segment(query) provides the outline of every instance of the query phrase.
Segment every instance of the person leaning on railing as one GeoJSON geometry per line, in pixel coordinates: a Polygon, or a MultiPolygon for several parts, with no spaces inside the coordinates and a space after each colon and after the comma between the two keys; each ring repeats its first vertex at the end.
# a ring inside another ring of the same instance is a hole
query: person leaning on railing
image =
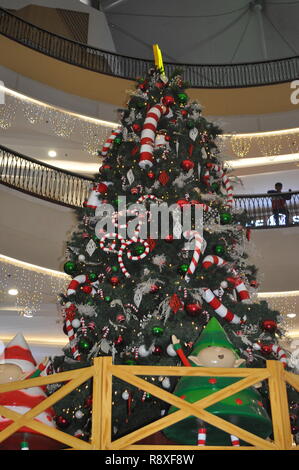
{"type": "MultiPolygon", "coordinates": [[[[279,182],[275,184],[275,190],[270,190],[266,193],[269,194],[273,194],[273,197],[271,198],[272,204],[272,209],[276,225],[280,225],[279,222],[279,214],[284,214],[285,216],[285,226],[289,225],[289,211],[286,204],[286,201],[291,199],[292,195],[287,193],[282,193],[282,183],[279,182]]],[[[293,190],[289,189],[289,193],[293,190]]]]}

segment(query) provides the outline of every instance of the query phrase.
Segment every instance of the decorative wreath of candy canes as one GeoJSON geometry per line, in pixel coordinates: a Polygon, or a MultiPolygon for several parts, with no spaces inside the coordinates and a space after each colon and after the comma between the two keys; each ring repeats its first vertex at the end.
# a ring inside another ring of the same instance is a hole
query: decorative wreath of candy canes
{"type": "MultiPolygon", "coordinates": [[[[271,352],[278,357],[278,360],[283,363],[283,366],[286,367],[287,365],[287,356],[284,350],[281,348],[276,344],[269,344],[270,352],[271,352]]],[[[253,347],[255,350],[262,350],[262,345],[258,344],[259,343],[255,343],[254,342],[253,347]]]]}
{"type": "MultiPolygon", "coordinates": [[[[233,187],[228,177],[221,166],[214,163],[207,163],[206,166],[209,169],[214,169],[219,177],[221,179],[226,191],[227,199],[226,205],[224,206],[231,207],[233,203],[233,187]]],[[[206,171],[205,176],[205,182],[209,181],[209,177],[206,171]]]]}
{"type": "Polygon", "coordinates": [[[91,285],[92,291],[91,289],[91,294],[95,294],[96,292],[96,288],[98,284],[98,281],[92,282],[90,280],[87,275],[83,274],[80,274],[72,279],[67,289],[67,296],[75,294],[79,286],[86,283],[91,285]]]}
{"type": "Polygon", "coordinates": [[[156,135],[156,131],[158,123],[162,115],[167,115],[169,111],[168,108],[161,104],[156,104],[155,106],[151,107],[147,113],[143,126],[141,134],[141,145],[140,152],[139,165],[143,170],[147,166],[152,167],[153,163],[153,152],[155,144],[156,135]]]}
{"type": "Polygon", "coordinates": [[[122,128],[121,128],[114,130],[106,141],[102,148],[101,153],[102,156],[106,156],[113,143],[114,139],[121,133],[122,133],[122,128]]]}

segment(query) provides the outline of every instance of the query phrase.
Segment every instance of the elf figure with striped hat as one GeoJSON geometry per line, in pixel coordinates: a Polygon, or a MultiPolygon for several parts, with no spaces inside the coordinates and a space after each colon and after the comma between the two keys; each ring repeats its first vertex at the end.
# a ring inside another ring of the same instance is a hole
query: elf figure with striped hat
{"type": "MultiPolygon", "coordinates": [[[[228,368],[241,367],[245,361],[240,358],[217,319],[213,317],[206,326],[198,340],[193,347],[192,354],[187,358],[184,353],[179,341],[174,335],[172,339],[174,349],[184,365],[189,367],[196,366],[210,368],[228,368]]],[[[261,396],[255,388],[251,387],[239,392],[208,407],[207,411],[263,438],[267,438],[272,432],[272,425],[267,413],[263,406],[261,396]]],[[[167,438],[181,444],[202,446],[206,445],[227,445],[240,446],[239,438],[228,434],[221,430],[194,417],[191,416],[167,428],[163,431],[167,438]]],[[[182,377],[178,383],[173,393],[188,402],[193,403],[240,380],[240,378],[232,377],[191,377],[182,377]]],[[[178,408],[171,406],[169,413],[175,412],[178,408]]]]}
{"type": "MultiPolygon", "coordinates": [[[[10,342],[6,347],[1,358],[0,365],[0,384],[18,381],[39,376],[47,368],[48,358],[45,358],[44,361],[37,366],[29,347],[23,335],[19,332],[10,342]]],[[[31,387],[29,388],[0,393],[0,405],[4,406],[9,409],[23,415],[43,401],[47,397],[41,387],[31,387]]],[[[19,449],[22,441],[33,442],[33,448],[39,448],[38,441],[49,441],[56,442],[44,436],[41,436],[37,431],[23,426],[19,431],[0,444],[0,449],[19,449]]],[[[53,418],[55,412],[51,409],[47,409],[38,415],[35,419],[40,422],[54,428],[56,427],[53,418]]],[[[0,418],[0,432],[8,426],[14,421],[1,415],[0,418]]]]}

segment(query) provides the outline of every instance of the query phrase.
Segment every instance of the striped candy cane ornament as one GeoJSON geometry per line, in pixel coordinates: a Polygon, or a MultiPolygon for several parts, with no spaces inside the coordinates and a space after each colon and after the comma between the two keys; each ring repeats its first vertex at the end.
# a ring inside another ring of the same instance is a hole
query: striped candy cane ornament
{"type": "Polygon", "coordinates": [[[199,428],[198,430],[197,441],[197,445],[200,446],[205,446],[206,442],[206,438],[207,430],[206,428],[199,428]]]}
{"type": "Polygon", "coordinates": [[[228,177],[221,166],[214,163],[207,163],[206,167],[211,169],[215,169],[216,172],[221,179],[226,191],[227,197],[227,201],[225,205],[228,207],[231,207],[233,203],[233,187],[228,177]]]}
{"type": "Polygon", "coordinates": [[[145,119],[141,135],[141,145],[140,152],[139,165],[143,170],[147,166],[152,167],[153,163],[153,152],[155,141],[157,125],[162,115],[166,113],[168,108],[161,104],[157,104],[149,109],[145,119]]]}
{"type": "Polygon", "coordinates": [[[71,322],[69,318],[66,318],[66,327],[67,333],[69,340],[71,348],[71,349],[74,359],[79,360],[81,359],[76,343],[76,338],[71,322]]]}
{"type": "Polygon", "coordinates": [[[77,290],[80,285],[86,283],[90,283],[92,287],[92,292],[90,293],[94,294],[96,292],[95,287],[97,286],[98,282],[98,281],[91,283],[88,277],[88,275],[82,274],[73,278],[69,285],[67,289],[67,294],[68,296],[76,293],[77,290]]]}
{"type": "Polygon", "coordinates": [[[241,324],[245,322],[238,316],[226,308],[209,288],[202,288],[201,293],[201,294],[203,298],[212,308],[219,316],[227,321],[227,322],[235,324],[241,324]]]}
{"type": "Polygon", "coordinates": [[[226,264],[226,263],[221,257],[214,255],[209,255],[204,258],[202,263],[202,267],[206,269],[212,266],[212,265],[221,266],[226,264]]]}
{"type": "MultiPolygon", "coordinates": [[[[278,357],[278,360],[283,363],[283,366],[286,367],[287,365],[287,356],[284,350],[281,348],[276,344],[272,344],[268,345],[270,352],[271,352],[278,357]]],[[[254,342],[253,347],[255,350],[263,350],[263,345],[257,344],[259,343],[255,343],[254,342]]]]}
{"type": "Polygon", "coordinates": [[[195,240],[195,248],[194,250],[192,259],[187,272],[185,276],[185,280],[188,282],[190,279],[190,275],[192,275],[197,267],[202,250],[203,242],[204,240],[202,236],[197,231],[191,230],[192,231],[187,231],[183,234],[185,238],[189,241],[193,239],[195,240]]]}
{"type": "Polygon", "coordinates": [[[115,130],[114,130],[106,141],[102,148],[101,153],[102,156],[106,156],[113,143],[114,139],[122,132],[122,129],[120,128],[115,130]]]}
{"type": "Polygon", "coordinates": [[[233,285],[237,292],[239,298],[241,302],[245,303],[249,303],[251,302],[250,297],[250,295],[244,283],[240,278],[236,277],[229,277],[225,279],[229,282],[229,283],[233,285]]]}

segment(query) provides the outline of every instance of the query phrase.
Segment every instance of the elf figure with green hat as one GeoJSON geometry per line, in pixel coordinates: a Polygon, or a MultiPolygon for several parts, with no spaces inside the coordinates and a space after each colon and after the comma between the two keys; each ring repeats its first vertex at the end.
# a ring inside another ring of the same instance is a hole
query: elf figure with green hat
{"type": "MultiPolygon", "coordinates": [[[[217,367],[230,368],[242,366],[245,360],[241,359],[217,319],[213,317],[206,326],[192,351],[192,355],[186,358],[179,341],[174,335],[172,338],[173,346],[182,362],[186,366],[217,367]]],[[[271,420],[263,406],[261,396],[255,388],[250,387],[235,394],[209,407],[207,411],[220,417],[238,426],[263,438],[267,438],[272,432],[271,420]]],[[[227,445],[240,446],[239,438],[233,435],[229,437],[227,433],[204,422],[193,416],[191,416],[167,428],[163,431],[167,438],[180,444],[205,446],[205,444],[212,445],[227,445]]],[[[175,387],[174,394],[187,401],[193,403],[240,380],[235,377],[183,377],[175,387]]],[[[171,406],[169,413],[175,412],[178,408],[171,406]]]]}

